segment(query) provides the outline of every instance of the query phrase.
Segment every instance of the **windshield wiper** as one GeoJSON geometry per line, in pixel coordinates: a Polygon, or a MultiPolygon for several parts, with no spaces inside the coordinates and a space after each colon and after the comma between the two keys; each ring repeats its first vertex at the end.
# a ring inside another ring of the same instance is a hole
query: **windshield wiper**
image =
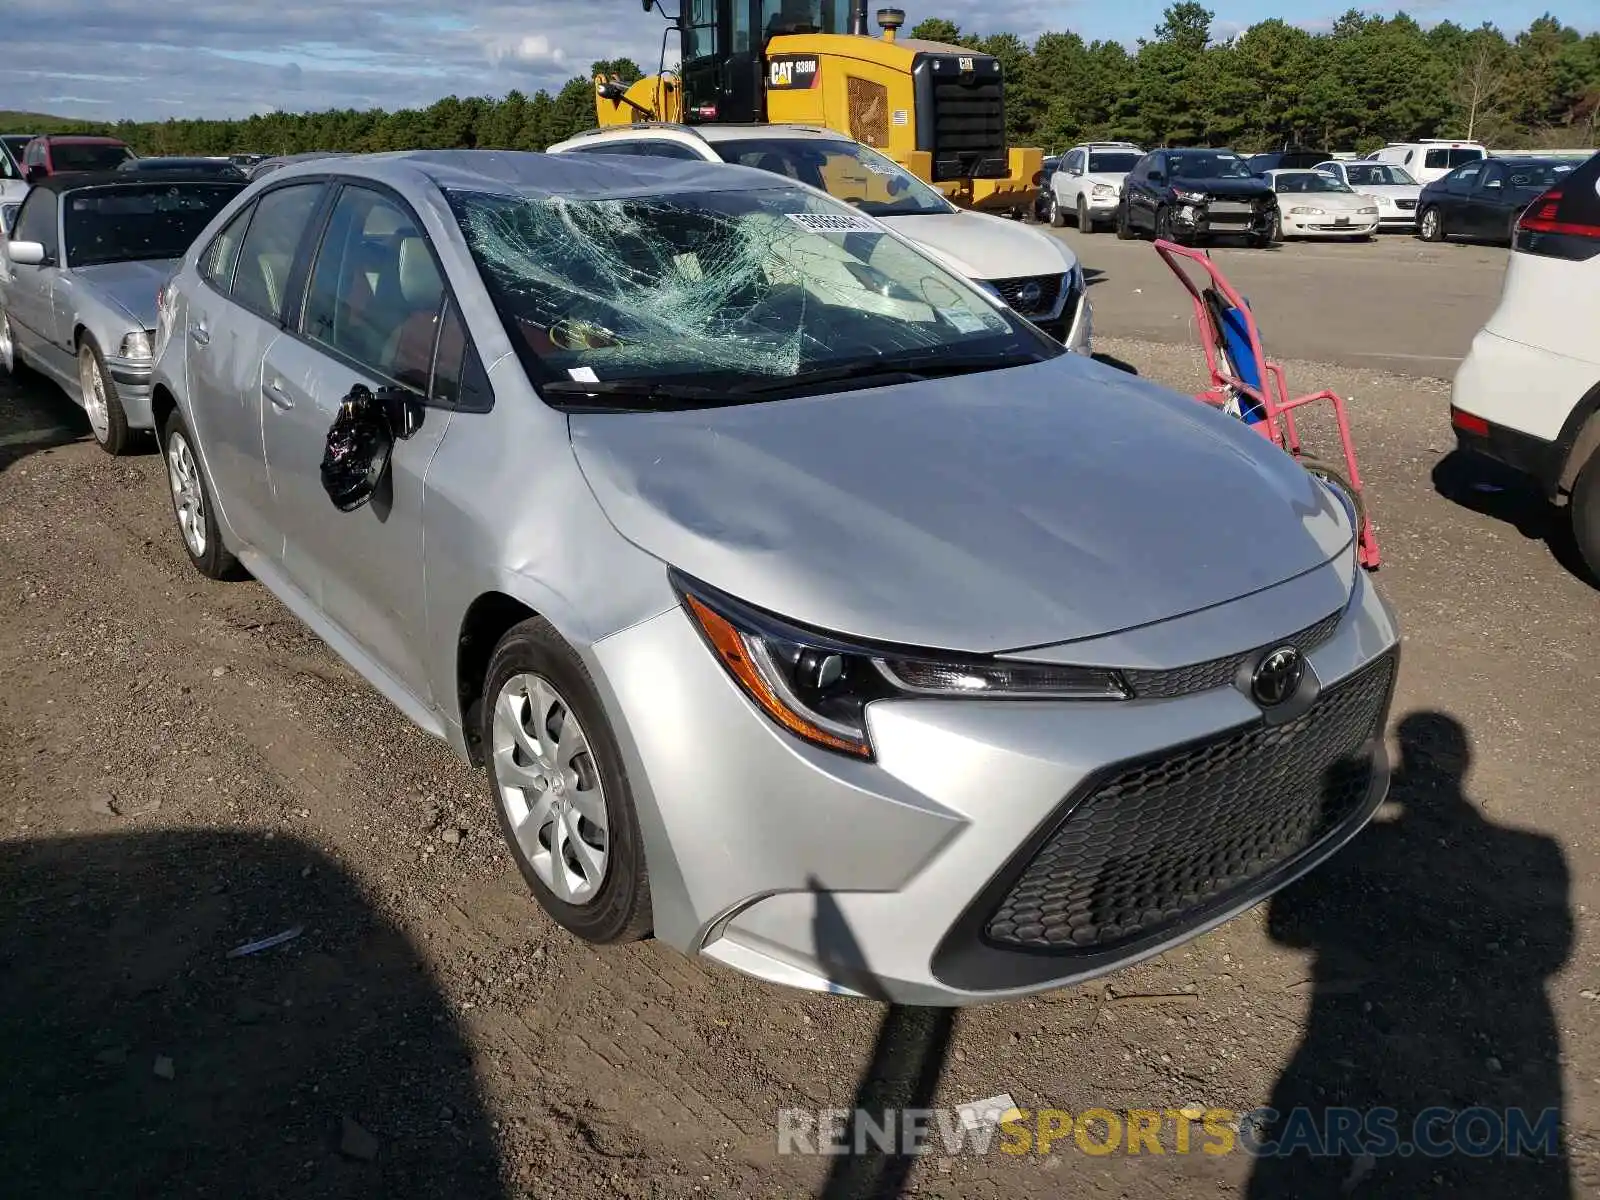
{"type": "Polygon", "coordinates": [[[1044,360],[1032,353],[1016,353],[939,357],[925,353],[914,354],[873,356],[820,367],[789,376],[759,379],[733,385],[729,391],[747,395],[759,395],[832,382],[855,381],[891,376],[913,381],[936,377],[985,371],[1032,364],[1044,360]]]}
{"type": "Polygon", "coordinates": [[[732,403],[733,399],[728,390],[698,385],[666,382],[643,379],[622,379],[618,380],[560,380],[541,385],[541,391],[547,395],[565,398],[570,397],[580,403],[586,399],[612,407],[606,400],[616,398],[677,402],[668,407],[695,407],[705,403],[732,403]]]}

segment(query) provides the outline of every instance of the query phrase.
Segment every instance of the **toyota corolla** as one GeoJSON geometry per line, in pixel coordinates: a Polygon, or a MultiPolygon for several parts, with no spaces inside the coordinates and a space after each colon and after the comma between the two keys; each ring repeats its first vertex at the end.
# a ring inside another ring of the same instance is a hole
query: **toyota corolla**
{"type": "Polygon", "coordinates": [[[197,569],[220,579],[245,566],[420,727],[485,768],[510,851],[544,911],[577,936],[600,944],[647,936],[772,982],[919,1003],[963,1005],[1059,987],[1153,955],[1239,913],[1329,856],[1362,828],[1388,786],[1382,738],[1397,666],[1396,622],[1356,562],[1351,514],[1339,497],[1239,421],[1073,353],[866,214],[762,171],[666,160],[450,151],[306,161],[256,182],[198,238],[161,303],[154,399],[179,533],[197,569]]]}

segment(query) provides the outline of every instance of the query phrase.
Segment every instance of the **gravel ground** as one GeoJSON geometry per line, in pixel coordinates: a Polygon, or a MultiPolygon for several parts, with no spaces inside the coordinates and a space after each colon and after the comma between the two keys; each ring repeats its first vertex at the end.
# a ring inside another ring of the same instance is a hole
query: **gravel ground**
{"type": "MultiPolygon", "coordinates": [[[[578,1197],[733,1196],[1070,1196],[1575,1195],[1600,1189],[1599,848],[1591,817],[1600,753],[1593,684],[1600,671],[1600,593],[1574,575],[1547,513],[1508,480],[1449,461],[1444,382],[1290,362],[1290,385],[1333,387],[1349,397],[1386,563],[1378,578],[1407,631],[1394,734],[1399,776],[1380,820],[1332,863],[1273,902],[1162,958],[1089,988],[952,1015],[782,992],[644,944],[601,952],[577,945],[540,915],[499,843],[484,781],[409,726],[256,584],[202,581],[183,558],[154,454],[113,461],[81,438],[82,419],[46,384],[0,385],[0,771],[0,1042],[11,1050],[0,1109],[7,1196],[113,1195],[578,1197]],[[833,1160],[775,1153],[779,1108],[849,1106],[866,1101],[953,1104],[1006,1092],[1025,1108],[1370,1106],[1561,1107],[1565,1158],[1256,1162],[1245,1155],[1086,1155],[1068,1141],[1049,1154],[833,1160]],[[230,948],[292,930],[286,946],[235,958],[230,948]]],[[[1195,354],[1169,345],[1101,338],[1098,349],[1159,381],[1193,386],[1195,354]]]]}

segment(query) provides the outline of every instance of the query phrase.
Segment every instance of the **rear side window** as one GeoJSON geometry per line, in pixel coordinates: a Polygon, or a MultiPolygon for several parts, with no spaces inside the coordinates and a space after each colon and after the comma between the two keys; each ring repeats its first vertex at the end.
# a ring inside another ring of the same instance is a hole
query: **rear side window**
{"type": "Polygon", "coordinates": [[[262,315],[275,320],[283,304],[288,278],[300,241],[323,190],[321,182],[291,185],[268,193],[258,201],[255,216],[242,243],[234,276],[232,293],[233,299],[262,315]]]}
{"type": "MultiPolygon", "coordinates": [[[[1484,151],[1474,148],[1440,148],[1428,150],[1425,155],[1424,169],[1452,168],[1482,159],[1484,155],[1484,151]]],[[[1409,154],[1406,161],[1410,161],[1409,154]]]]}
{"type": "Polygon", "coordinates": [[[202,277],[218,290],[225,294],[230,290],[241,243],[255,207],[252,203],[233,218],[213,240],[200,261],[198,268],[202,277]]]}

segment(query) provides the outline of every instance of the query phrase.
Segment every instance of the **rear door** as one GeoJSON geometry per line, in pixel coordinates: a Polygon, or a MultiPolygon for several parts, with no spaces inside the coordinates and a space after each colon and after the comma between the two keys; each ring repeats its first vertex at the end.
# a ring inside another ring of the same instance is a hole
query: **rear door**
{"type": "Polygon", "coordinates": [[[303,307],[266,357],[263,383],[266,453],[276,520],[285,532],[285,563],[294,582],[392,677],[425,702],[431,702],[423,658],[425,627],[422,514],[426,473],[450,423],[467,340],[431,242],[411,207],[388,190],[346,182],[333,203],[310,274],[303,307]],[[356,386],[405,393],[423,405],[420,428],[394,445],[389,478],[370,503],[351,513],[337,511],[321,486],[320,469],[328,432],[344,399],[356,386]]]}
{"type": "Polygon", "coordinates": [[[320,180],[273,188],[233,218],[216,237],[200,260],[201,285],[192,289],[186,312],[186,368],[190,413],[221,508],[234,531],[255,550],[281,562],[284,540],[273,519],[262,435],[262,361],[273,343],[281,336],[281,316],[294,257],[326,189],[320,180]]]}
{"type": "Polygon", "coordinates": [[[1483,169],[1482,164],[1474,162],[1458,168],[1443,179],[1443,194],[1439,203],[1444,230],[1449,233],[1468,233],[1469,204],[1474,194],[1483,169]]]}

